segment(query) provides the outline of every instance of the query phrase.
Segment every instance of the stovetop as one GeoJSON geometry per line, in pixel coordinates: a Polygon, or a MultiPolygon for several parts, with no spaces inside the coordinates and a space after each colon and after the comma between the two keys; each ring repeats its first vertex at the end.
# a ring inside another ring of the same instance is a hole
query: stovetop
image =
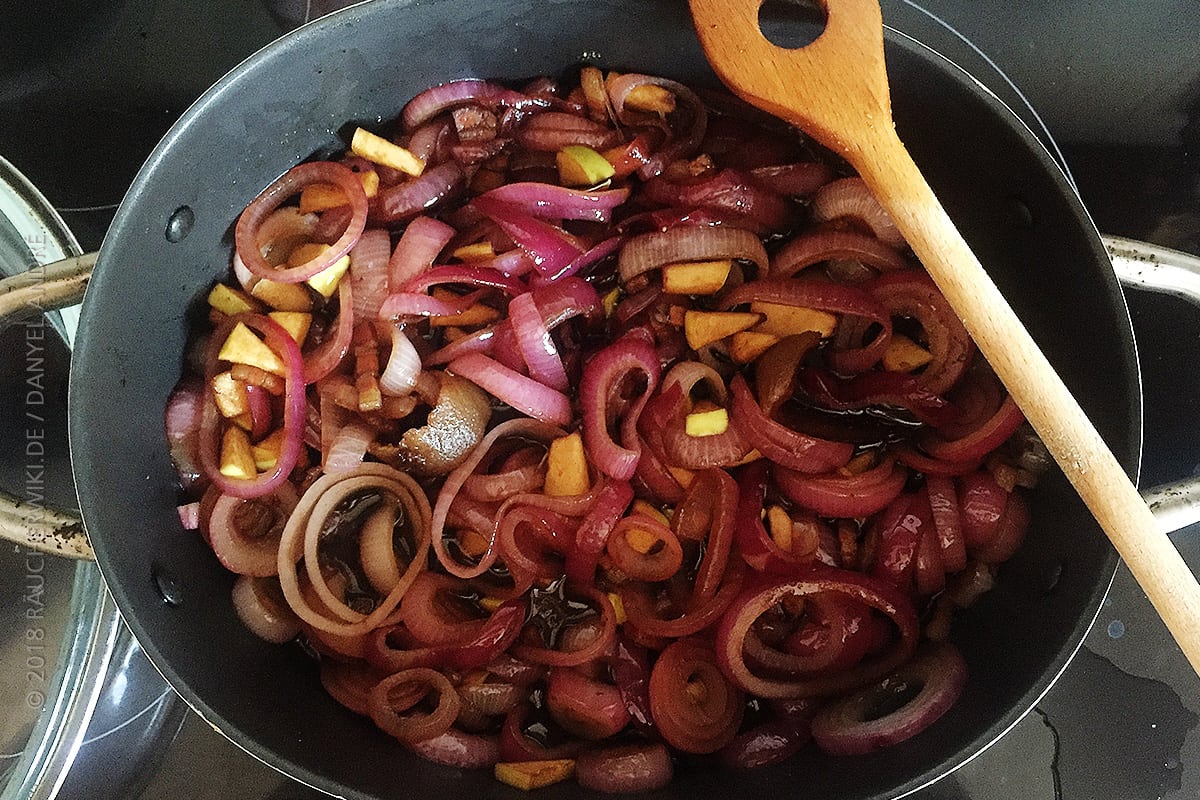
{"type": "MultiPolygon", "coordinates": [[[[1195,58],[1200,18],[1193,0],[1010,3],[1005,0],[884,0],[884,20],[960,62],[1008,103],[1049,143],[1052,138],[1100,230],[1200,254],[1200,60],[1195,58]]],[[[87,249],[96,248],[128,183],[160,136],[198,95],[238,61],[299,22],[346,3],[316,0],[160,0],[38,0],[35,13],[29,3],[0,3],[0,152],[48,196],[87,249]]],[[[1200,683],[1129,575],[1122,567],[1096,625],[1072,665],[1036,708],[996,745],[949,777],[914,796],[920,800],[1050,798],[1105,800],[1150,800],[1200,797],[1200,683]]],[[[131,643],[124,651],[60,797],[159,799],[193,797],[303,798],[320,796],[253,760],[184,708],[131,643]]],[[[1133,291],[1126,292],[1140,352],[1145,396],[1144,487],[1200,472],[1200,310],[1179,299],[1133,291]]],[[[1200,529],[1177,533],[1174,539],[1193,570],[1200,571],[1200,529]]],[[[56,356],[65,370],[65,350],[56,356]]]]}

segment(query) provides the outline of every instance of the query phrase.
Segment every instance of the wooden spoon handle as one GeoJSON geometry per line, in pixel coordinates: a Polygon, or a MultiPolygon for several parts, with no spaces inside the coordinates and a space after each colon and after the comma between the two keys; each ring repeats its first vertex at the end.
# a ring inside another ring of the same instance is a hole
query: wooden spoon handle
{"type": "Polygon", "coordinates": [[[877,0],[825,0],[826,27],[813,42],[799,49],[780,48],[764,38],[757,19],[761,0],[690,0],[699,38],[717,74],[743,99],[797,126],[847,159],[886,209],[1016,401],[1131,570],[1198,674],[1200,670],[1200,586],[1099,434],[957,230],[897,136],[892,123],[883,48],[881,16],[877,0]]]}

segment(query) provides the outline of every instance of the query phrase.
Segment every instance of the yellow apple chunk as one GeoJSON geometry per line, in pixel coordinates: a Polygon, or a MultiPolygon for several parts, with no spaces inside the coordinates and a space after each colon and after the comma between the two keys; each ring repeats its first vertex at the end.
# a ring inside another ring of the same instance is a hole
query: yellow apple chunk
{"type": "Polygon", "coordinates": [[[730,357],[739,364],[748,364],[755,360],[773,345],[779,341],[779,337],[773,334],[756,331],[744,331],[733,334],[731,339],[730,348],[730,357]]]}
{"type": "Polygon", "coordinates": [[[691,295],[710,295],[719,291],[724,286],[732,267],[732,260],[723,260],[696,262],[680,262],[666,265],[661,269],[663,290],[669,293],[691,295]]]}
{"type": "Polygon", "coordinates": [[[214,376],[211,385],[216,406],[222,415],[227,418],[233,418],[249,412],[249,405],[246,387],[245,383],[235,379],[229,371],[225,371],[214,376]]]}
{"type": "Polygon", "coordinates": [[[893,334],[882,358],[882,363],[885,370],[895,372],[910,372],[929,363],[933,358],[932,354],[908,337],[901,334],[893,334]]]}
{"type": "Polygon", "coordinates": [[[768,333],[781,337],[802,333],[806,331],[816,331],[823,338],[831,336],[837,325],[837,317],[832,314],[812,308],[765,302],[755,302],[751,304],[751,311],[763,314],[765,319],[755,330],[759,332],[768,333]]]}
{"type": "Polygon", "coordinates": [[[413,176],[421,175],[425,167],[425,162],[406,149],[362,128],[357,128],[352,138],[351,152],[369,161],[396,169],[413,176]]]}
{"type": "Polygon", "coordinates": [[[282,448],[284,430],[280,428],[268,435],[259,442],[252,445],[251,449],[256,469],[263,472],[273,469],[278,461],[282,448]]]}
{"type": "Polygon", "coordinates": [[[611,163],[595,150],[583,145],[569,145],[559,150],[555,157],[561,182],[566,186],[577,187],[589,187],[598,185],[613,177],[615,169],[611,163]]]}
{"type": "Polygon", "coordinates": [[[494,774],[497,780],[518,789],[529,790],[545,787],[572,777],[575,771],[575,761],[571,758],[550,760],[515,762],[500,762],[495,765],[494,774]]]}
{"type": "Polygon", "coordinates": [[[251,479],[256,476],[257,471],[250,441],[245,431],[238,427],[231,426],[223,433],[221,452],[220,472],[227,477],[241,479],[251,479]]]}
{"type": "Polygon", "coordinates": [[[571,496],[585,494],[590,487],[587,463],[581,436],[578,431],[569,435],[553,440],[550,445],[547,458],[547,472],[544,487],[545,494],[549,496],[571,496]]]}
{"type": "Polygon", "coordinates": [[[684,330],[687,343],[694,350],[720,340],[739,332],[751,328],[764,319],[760,313],[746,312],[711,312],[688,310],[684,318],[684,330]]]}
{"type": "Polygon", "coordinates": [[[278,323],[298,345],[303,346],[308,331],[311,325],[312,315],[305,312],[273,311],[268,313],[268,317],[278,323]]]}
{"type": "Polygon", "coordinates": [[[728,428],[729,422],[727,409],[717,408],[711,410],[695,412],[688,414],[685,419],[685,431],[687,435],[694,437],[701,437],[717,435],[725,433],[728,428]]]}
{"type": "Polygon", "coordinates": [[[267,372],[282,376],[286,374],[286,367],[277,354],[264,342],[260,339],[244,324],[239,322],[230,333],[218,354],[219,359],[230,362],[246,364],[260,368],[267,372]]]}
{"type": "MultiPolygon", "coordinates": [[[[301,192],[299,203],[300,213],[310,213],[323,211],[342,206],[348,203],[346,196],[340,188],[332,184],[316,183],[305,187],[301,192]]],[[[361,184],[368,199],[375,197],[378,191],[379,183],[379,177],[377,172],[373,170],[366,170],[358,173],[361,184]]]]}
{"type": "Polygon", "coordinates": [[[281,311],[308,312],[312,309],[312,298],[304,285],[297,283],[285,283],[263,279],[256,282],[251,290],[252,295],[274,309],[281,311]]]}
{"type": "Polygon", "coordinates": [[[241,290],[233,288],[225,284],[216,283],[207,297],[208,304],[214,309],[228,315],[249,312],[261,312],[262,304],[241,290]]]}

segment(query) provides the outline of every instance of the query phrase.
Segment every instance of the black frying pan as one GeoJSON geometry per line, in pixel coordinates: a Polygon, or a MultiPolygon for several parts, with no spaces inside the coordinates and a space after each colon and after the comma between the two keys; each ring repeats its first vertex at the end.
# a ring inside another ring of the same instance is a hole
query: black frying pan
{"type": "MultiPolygon", "coordinates": [[[[233,223],[241,209],[280,173],[299,161],[343,148],[346,122],[374,124],[397,115],[406,99],[431,84],[468,76],[513,79],[561,72],[585,58],[609,67],[664,74],[693,84],[714,85],[682,2],[550,0],[487,5],[472,2],[387,0],[347,10],[300,29],[240,65],[191,108],[150,156],[115,217],[86,297],[72,368],[70,436],[81,509],[100,565],[125,618],[153,662],[200,714],[248,751],[304,783],[347,797],[517,797],[488,774],[458,771],[424,762],[325,695],[314,662],[296,646],[274,647],[258,640],[237,621],[228,599],[232,580],[199,537],[181,532],[175,508],[179,496],[161,425],[165,399],[179,376],[183,345],[210,283],[229,268],[233,223]]],[[[889,31],[887,49],[897,128],[951,215],[1131,474],[1139,467],[1141,407],[1135,347],[1123,297],[1090,219],[1046,152],[1012,114],[972,79],[917,43],[889,31]]],[[[1034,527],[1022,551],[1002,569],[998,587],[956,622],[955,638],[971,666],[972,678],[963,700],[933,728],[904,744],[867,757],[839,760],[808,753],[778,767],[734,776],[700,763],[683,765],[664,797],[715,791],[734,799],[790,794],[819,798],[897,797],[940,777],[1000,736],[1046,691],[1079,646],[1111,581],[1117,557],[1062,477],[1050,475],[1033,497],[1034,527]]],[[[541,791],[553,798],[581,794],[572,783],[541,791]]]]}

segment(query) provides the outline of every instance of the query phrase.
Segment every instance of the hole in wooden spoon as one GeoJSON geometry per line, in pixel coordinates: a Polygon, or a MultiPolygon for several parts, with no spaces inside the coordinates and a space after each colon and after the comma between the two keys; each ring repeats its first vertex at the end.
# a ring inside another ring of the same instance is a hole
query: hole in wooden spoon
{"type": "Polygon", "coordinates": [[[789,49],[800,49],[815,41],[824,31],[827,19],[827,14],[823,3],[812,0],[765,0],[759,9],[759,24],[764,37],[776,46],[789,49]]]}

